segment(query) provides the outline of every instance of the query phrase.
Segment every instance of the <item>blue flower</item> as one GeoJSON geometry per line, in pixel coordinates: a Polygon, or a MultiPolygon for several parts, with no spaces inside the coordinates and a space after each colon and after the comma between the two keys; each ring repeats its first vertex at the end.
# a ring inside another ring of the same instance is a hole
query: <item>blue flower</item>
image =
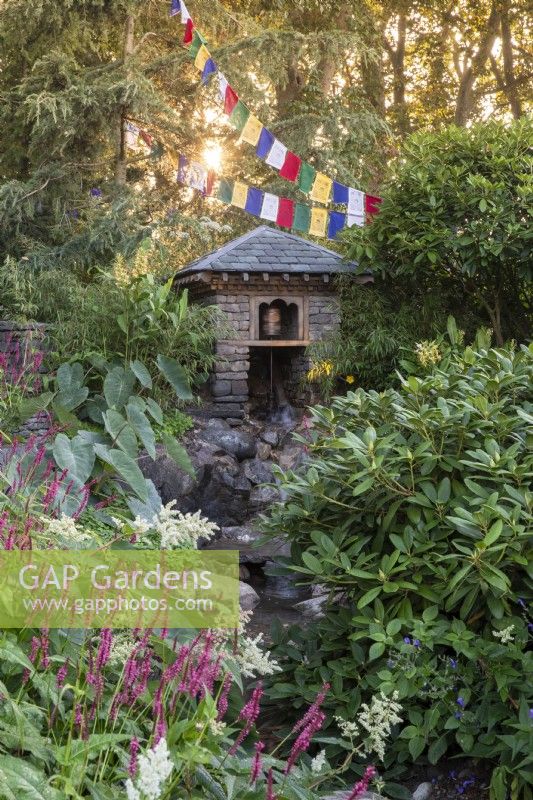
{"type": "Polygon", "coordinates": [[[518,604],[524,609],[526,609],[528,607],[523,599],[524,598],[518,598],[518,604]]]}
{"type": "Polygon", "coordinates": [[[102,192],[100,188],[96,187],[92,187],[90,191],[90,196],[98,198],[102,196],[102,192]]]}
{"type": "Polygon", "coordinates": [[[463,697],[459,696],[456,701],[459,706],[463,708],[465,706],[465,702],[463,697]]]}
{"type": "Polygon", "coordinates": [[[410,638],[406,636],[403,640],[405,644],[411,644],[411,642],[410,638]]]}
{"type": "Polygon", "coordinates": [[[529,711],[529,718],[532,719],[533,719],[533,708],[530,708],[529,711]]]}
{"type": "Polygon", "coordinates": [[[420,647],[421,643],[419,639],[414,639],[413,644],[416,648],[420,647]]]}
{"type": "Polygon", "coordinates": [[[460,720],[462,717],[462,713],[458,711],[456,711],[454,715],[456,719],[460,720]]]}
{"type": "Polygon", "coordinates": [[[456,669],[457,667],[457,662],[455,659],[451,658],[450,659],[450,665],[452,669],[456,669]]]}

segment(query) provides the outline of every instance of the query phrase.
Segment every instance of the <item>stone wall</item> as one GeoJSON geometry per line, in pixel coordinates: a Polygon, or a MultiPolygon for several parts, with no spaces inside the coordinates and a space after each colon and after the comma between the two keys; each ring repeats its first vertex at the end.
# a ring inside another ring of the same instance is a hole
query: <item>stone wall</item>
{"type": "MultiPolygon", "coordinates": [[[[46,332],[46,325],[38,323],[19,323],[0,319],[0,355],[7,357],[8,364],[21,363],[26,349],[30,352],[46,350],[45,336],[46,332]]],[[[45,432],[49,427],[48,414],[38,414],[25,422],[21,429],[16,431],[17,436],[25,438],[33,434],[45,432]]],[[[39,370],[44,373],[44,367],[39,370]]]]}

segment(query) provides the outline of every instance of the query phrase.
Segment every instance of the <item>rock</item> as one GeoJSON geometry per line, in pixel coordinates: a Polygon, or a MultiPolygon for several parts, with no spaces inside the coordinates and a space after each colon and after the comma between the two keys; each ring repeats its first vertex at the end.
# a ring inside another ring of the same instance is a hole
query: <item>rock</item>
{"type": "Polygon", "coordinates": [[[251,509],[252,508],[255,514],[256,512],[266,509],[271,504],[280,501],[279,491],[273,487],[267,486],[256,486],[251,491],[249,500],[251,509]]]}
{"type": "Polygon", "coordinates": [[[412,800],[428,800],[432,797],[433,791],[433,785],[428,782],[424,782],[419,785],[414,791],[412,796],[412,800]]]}
{"type": "Polygon", "coordinates": [[[249,579],[251,574],[249,569],[243,564],[241,564],[239,568],[239,578],[241,581],[245,581],[249,579]]]}
{"type": "Polygon", "coordinates": [[[266,429],[261,433],[260,437],[263,442],[273,447],[277,446],[279,442],[279,436],[278,432],[274,430],[266,429]]]}
{"type": "Polygon", "coordinates": [[[211,419],[200,436],[203,440],[234,456],[240,461],[250,458],[254,458],[256,454],[256,442],[253,436],[248,432],[232,428],[222,420],[218,419],[211,419]]]}
{"type": "Polygon", "coordinates": [[[290,444],[285,447],[278,457],[279,466],[284,470],[293,469],[305,460],[305,453],[300,445],[290,444]]]}
{"type": "Polygon", "coordinates": [[[254,485],[269,483],[271,483],[273,479],[272,470],[272,462],[266,462],[256,458],[254,459],[247,460],[243,463],[244,469],[244,474],[249,481],[254,485]]]}
{"type": "Polygon", "coordinates": [[[272,451],[272,447],[270,445],[260,441],[257,445],[257,457],[262,460],[265,461],[269,459],[271,455],[272,451]]]}
{"type": "Polygon", "coordinates": [[[324,607],[327,599],[327,595],[324,595],[308,599],[295,604],[294,608],[301,613],[304,619],[309,620],[315,620],[324,617],[324,607]]]}
{"type": "Polygon", "coordinates": [[[241,581],[239,583],[239,592],[240,606],[242,610],[247,611],[252,610],[259,603],[260,599],[256,591],[251,586],[241,581]]]}

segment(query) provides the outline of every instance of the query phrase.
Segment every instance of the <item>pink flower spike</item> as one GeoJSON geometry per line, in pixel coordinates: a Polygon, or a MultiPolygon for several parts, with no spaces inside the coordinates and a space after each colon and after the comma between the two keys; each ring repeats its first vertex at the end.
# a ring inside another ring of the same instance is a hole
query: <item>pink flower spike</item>
{"type": "Polygon", "coordinates": [[[362,795],[366,793],[370,782],[375,776],[377,774],[377,770],[372,766],[367,767],[363,776],[361,780],[356,783],[352,791],[347,800],[357,800],[362,797],[362,795]]]}
{"type": "Polygon", "coordinates": [[[134,778],[137,772],[137,758],[140,747],[138,740],[135,736],[131,741],[130,748],[130,756],[128,768],[128,773],[131,778],[134,778]]]}
{"type": "Polygon", "coordinates": [[[250,782],[253,786],[257,780],[261,771],[262,758],[261,754],[265,748],[265,744],[262,742],[257,742],[255,746],[255,752],[252,761],[250,777],[250,782]]]}
{"type": "Polygon", "coordinates": [[[308,724],[315,714],[320,708],[330,687],[330,683],[324,683],[322,688],[315,700],[306,713],[299,722],[298,721],[292,730],[292,733],[295,733],[308,725],[308,724]]]}

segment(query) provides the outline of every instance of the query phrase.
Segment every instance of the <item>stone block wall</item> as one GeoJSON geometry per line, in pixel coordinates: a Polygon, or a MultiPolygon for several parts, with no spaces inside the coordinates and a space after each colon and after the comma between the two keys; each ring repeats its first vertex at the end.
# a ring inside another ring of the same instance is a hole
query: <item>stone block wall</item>
{"type": "Polygon", "coordinates": [[[334,294],[328,295],[311,295],[309,299],[309,337],[311,341],[318,341],[334,331],[339,327],[340,321],[340,308],[338,299],[334,294]]]}

